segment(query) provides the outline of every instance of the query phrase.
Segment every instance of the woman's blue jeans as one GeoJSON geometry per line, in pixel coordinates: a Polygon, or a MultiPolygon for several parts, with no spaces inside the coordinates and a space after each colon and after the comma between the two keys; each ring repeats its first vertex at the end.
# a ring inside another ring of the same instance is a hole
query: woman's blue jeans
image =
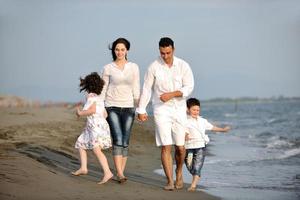
{"type": "Polygon", "coordinates": [[[135,115],[135,108],[112,107],[111,107],[106,107],[106,108],[108,115],[107,120],[109,125],[113,143],[113,155],[122,155],[123,157],[127,157],[128,155],[128,149],[131,130],[134,121],[135,115]]]}

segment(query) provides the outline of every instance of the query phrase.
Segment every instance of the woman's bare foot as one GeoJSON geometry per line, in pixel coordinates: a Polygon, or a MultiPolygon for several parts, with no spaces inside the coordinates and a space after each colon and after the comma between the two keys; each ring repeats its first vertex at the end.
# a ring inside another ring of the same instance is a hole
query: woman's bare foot
{"type": "Polygon", "coordinates": [[[121,176],[118,176],[118,182],[121,184],[125,183],[127,181],[127,177],[123,176],[119,177],[121,176]]]}
{"type": "Polygon", "coordinates": [[[114,174],[110,173],[106,175],[105,174],[103,178],[100,182],[96,183],[101,185],[102,184],[104,184],[110,180],[113,176],[113,175],[114,174]]]}
{"type": "Polygon", "coordinates": [[[71,172],[71,174],[75,176],[86,175],[88,172],[88,170],[78,169],[80,170],[74,171],[76,172],[71,172]]]}

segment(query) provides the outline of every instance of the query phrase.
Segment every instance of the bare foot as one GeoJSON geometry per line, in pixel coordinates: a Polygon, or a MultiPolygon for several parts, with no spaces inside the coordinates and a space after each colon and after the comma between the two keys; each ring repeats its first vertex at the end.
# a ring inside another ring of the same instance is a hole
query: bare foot
{"type": "Polygon", "coordinates": [[[88,170],[84,170],[80,169],[74,172],[71,172],[71,174],[75,176],[86,175],[88,172],[88,170]]]}
{"type": "Polygon", "coordinates": [[[167,191],[173,191],[174,189],[174,184],[169,184],[167,185],[163,188],[163,189],[167,191]]]}
{"type": "Polygon", "coordinates": [[[101,181],[96,184],[102,185],[100,184],[104,184],[108,181],[113,177],[113,174],[111,173],[106,175],[105,175],[101,181]]]}
{"type": "Polygon", "coordinates": [[[118,182],[121,184],[125,183],[127,181],[127,177],[123,176],[122,177],[118,176],[118,182]]]}
{"type": "Polygon", "coordinates": [[[177,174],[176,178],[175,187],[177,189],[182,189],[184,185],[183,180],[182,173],[179,174],[176,169],[176,176],[177,174]]]}
{"type": "Polygon", "coordinates": [[[192,186],[188,188],[187,191],[191,192],[195,192],[196,191],[196,187],[195,187],[192,186]]]}

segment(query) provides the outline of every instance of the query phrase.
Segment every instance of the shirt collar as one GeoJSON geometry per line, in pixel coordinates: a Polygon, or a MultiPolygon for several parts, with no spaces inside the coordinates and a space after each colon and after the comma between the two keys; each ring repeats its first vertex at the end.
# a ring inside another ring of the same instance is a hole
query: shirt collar
{"type": "MultiPolygon", "coordinates": [[[[179,62],[178,58],[175,56],[173,56],[173,62],[172,66],[178,66],[178,62],[179,62]]],[[[166,65],[166,64],[162,58],[161,57],[160,55],[158,59],[158,60],[162,65],[166,65]]]]}

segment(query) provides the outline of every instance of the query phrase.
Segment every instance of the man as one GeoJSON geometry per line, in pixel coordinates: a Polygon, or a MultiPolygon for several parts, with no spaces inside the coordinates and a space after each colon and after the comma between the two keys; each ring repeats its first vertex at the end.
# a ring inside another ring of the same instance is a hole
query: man
{"type": "Polygon", "coordinates": [[[161,158],[164,171],[167,178],[167,184],[163,189],[173,191],[175,186],[178,189],[183,188],[182,168],[184,163],[185,153],[184,143],[185,141],[185,124],[187,119],[186,112],[186,97],[191,94],[194,86],[194,81],[192,72],[188,63],[181,59],[174,56],[174,42],[168,37],[160,38],[159,45],[160,57],[150,65],[145,75],[143,89],[138,108],[137,107],[138,119],[141,121],[146,121],[147,119],[146,107],[150,100],[153,89],[153,96],[152,101],[154,118],[156,130],[156,142],[157,146],[161,146],[161,158]],[[172,146],[175,145],[176,175],[176,181],[174,187],[173,175],[172,146]]]}

